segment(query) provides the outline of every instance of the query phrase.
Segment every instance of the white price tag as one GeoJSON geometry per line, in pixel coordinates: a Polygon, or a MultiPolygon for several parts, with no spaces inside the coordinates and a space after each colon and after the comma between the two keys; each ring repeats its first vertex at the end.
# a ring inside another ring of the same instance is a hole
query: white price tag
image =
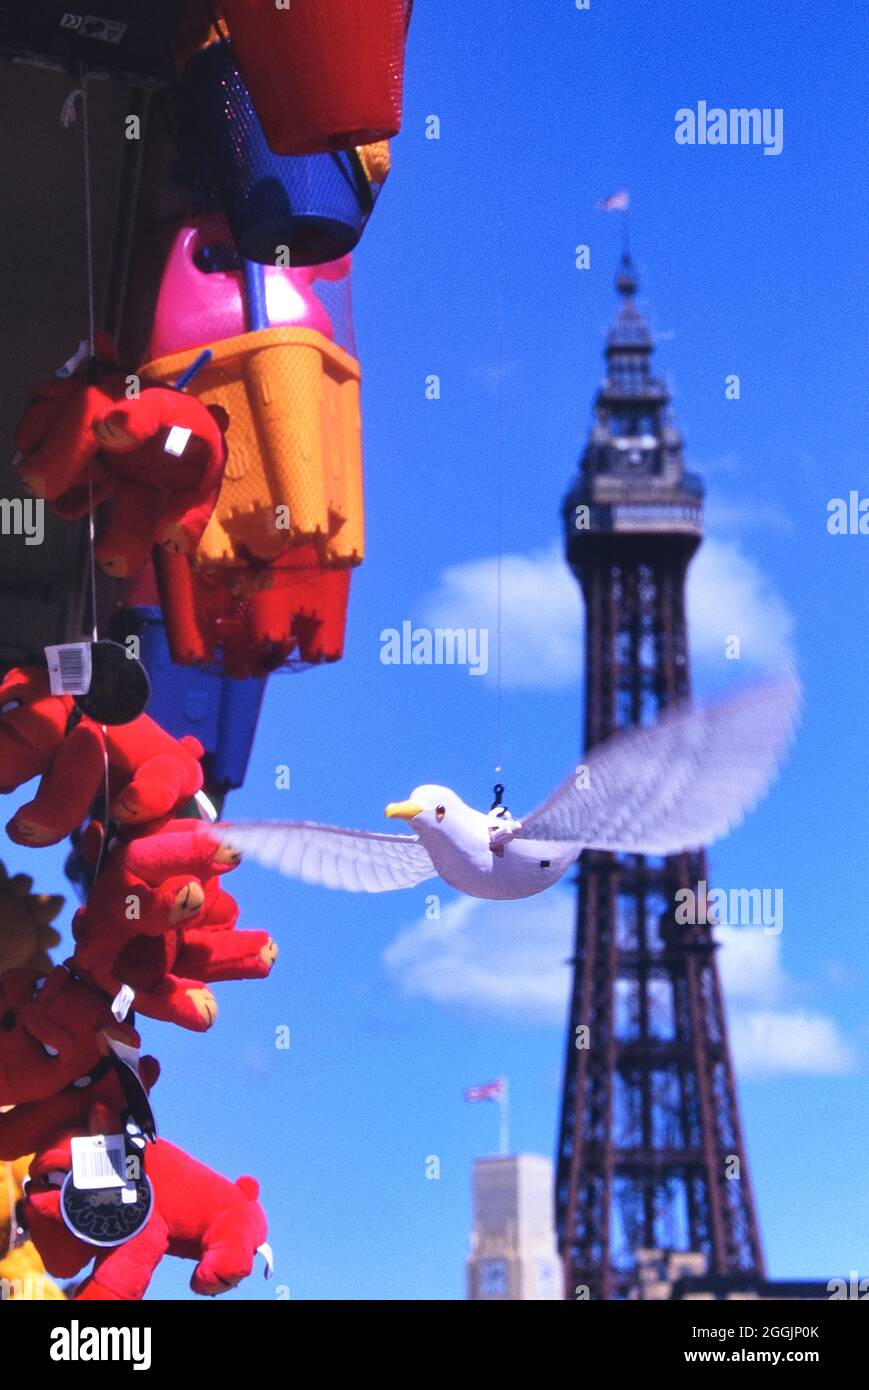
{"type": "Polygon", "coordinates": [[[178,426],[172,426],[169,431],[164,447],[164,451],[177,457],[182,455],[188,443],[192,433],[191,429],[178,426]]]}
{"type": "Polygon", "coordinates": [[[126,1147],[123,1135],[91,1135],[71,1138],[72,1169],[73,1185],[80,1190],[102,1190],[112,1188],[124,1188],[128,1186],[126,1176],[126,1147]]]}
{"type": "Polygon", "coordinates": [[[135,992],[128,984],[122,984],[112,1003],[112,1015],[119,1022],[123,1022],[129,1013],[135,999],[135,992]]]}
{"type": "Polygon", "coordinates": [[[51,693],[55,695],[75,695],[86,694],[90,689],[92,674],[92,663],[91,646],[90,642],[80,642],[45,647],[51,693]]]}

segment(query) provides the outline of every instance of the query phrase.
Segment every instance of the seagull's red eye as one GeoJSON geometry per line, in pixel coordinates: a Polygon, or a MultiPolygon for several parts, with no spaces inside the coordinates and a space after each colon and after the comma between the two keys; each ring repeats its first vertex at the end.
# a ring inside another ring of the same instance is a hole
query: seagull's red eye
{"type": "Polygon", "coordinates": [[[436,819],[438,823],[442,822],[446,814],[446,809],[442,804],[436,807],[435,815],[436,813],[436,819]]]}

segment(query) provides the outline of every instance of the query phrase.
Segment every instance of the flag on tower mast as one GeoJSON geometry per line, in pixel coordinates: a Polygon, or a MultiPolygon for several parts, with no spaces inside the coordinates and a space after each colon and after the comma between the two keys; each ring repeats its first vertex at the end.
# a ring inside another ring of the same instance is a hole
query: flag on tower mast
{"type": "Polygon", "coordinates": [[[463,1096],[467,1102],[494,1100],[499,1104],[499,1153],[505,1157],[509,1152],[508,1082],[506,1077],[502,1076],[492,1081],[466,1089],[463,1096]]]}
{"type": "Polygon", "coordinates": [[[494,1081],[466,1089],[464,1093],[465,1100],[469,1102],[475,1102],[487,1100],[496,1100],[502,1098],[504,1091],[504,1078],[499,1078],[494,1081]]]}
{"type": "Polygon", "coordinates": [[[605,211],[622,211],[627,212],[629,208],[629,192],[621,190],[600,201],[598,205],[598,210],[605,211]]]}

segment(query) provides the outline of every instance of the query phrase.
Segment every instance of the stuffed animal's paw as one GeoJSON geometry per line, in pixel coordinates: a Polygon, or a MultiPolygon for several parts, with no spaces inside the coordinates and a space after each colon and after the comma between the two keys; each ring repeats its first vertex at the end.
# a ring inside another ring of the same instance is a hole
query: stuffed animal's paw
{"type": "Polygon", "coordinates": [[[55,829],[38,823],[23,816],[20,812],[7,823],[6,832],[11,841],[17,844],[32,847],[43,847],[59,843],[64,837],[64,831],[59,832],[55,829]]]}
{"type": "Polygon", "coordinates": [[[278,955],[278,947],[276,942],[270,938],[268,942],[262,947],[258,954],[260,959],[270,971],[278,955]]]}
{"type": "Polygon", "coordinates": [[[205,901],[205,894],[201,883],[194,879],[187,883],[175,893],[169,913],[169,922],[173,927],[188,921],[200,911],[205,901]]]}
{"type": "Polygon", "coordinates": [[[28,492],[38,499],[45,500],[48,489],[48,485],[41,472],[34,468],[28,468],[26,463],[19,465],[17,476],[28,492]]]}
{"type": "Polygon", "coordinates": [[[110,452],[124,452],[139,446],[140,441],[131,435],[120,421],[126,417],[117,413],[113,413],[100,420],[94,422],[92,428],[101,448],[110,452]]]}
{"type": "Polygon", "coordinates": [[[118,798],[112,803],[111,814],[117,820],[126,824],[141,823],[153,819],[155,814],[153,808],[147,803],[134,785],[130,784],[118,798]]]}
{"type": "Polygon", "coordinates": [[[217,1003],[213,994],[207,987],[187,989],[186,994],[194,1009],[196,1015],[202,1025],[202,1031],[209,1029],[217,1018],[217,1003]]]}
{"type": "Polygon", "coordinates": [[[208,1296],[218,1296],[236,1287],[251,1274],[252,1260],[247,1258],[239,1251],[224,1248],[206,1252],[195,1271],[190,1284],[192,1290],[196,1293],[208,1296]]]}
{"type": "Polygon", "coordinates": [[[134,571],[135,567],[131,566],[126,556],[122,555],[115,555],[99,559],[100,568],[112,578],[128,578],[134,571]]]}
{"type": "Polygon", "coordinates": [[[156,539],[156,543],[172,554],[187,554],[191,548],[190,539],[185,530],[179,523],[165,529],[156,539]]]}

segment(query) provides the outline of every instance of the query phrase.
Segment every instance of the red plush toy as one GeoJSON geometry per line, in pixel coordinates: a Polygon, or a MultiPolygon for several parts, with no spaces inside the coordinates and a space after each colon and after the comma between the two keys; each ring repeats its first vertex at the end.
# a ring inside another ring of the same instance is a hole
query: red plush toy
{"type": "MultiPolygon", "coordinates": [[[[114,1115],[121,1116],[127,1111],[128,1102],[120,1083],[118,1067],[108,1055],[102,1058],[84,1075],[46,1099],[17,1105],[0,1114],[0,1160],[13,1161],[45,1148],[52,1136],[63,1131],[86,1132],[92,1108],[98,1104],[106,1105],[114,1115]]],[[[155,1058],[145,1055],[138,1060],[139,1076],[145,1093],[150,1092],[161,1071],[155,1058]]],[[[123,1040],[116,1024],[107,1033],[132,1046],[138,1043],[133,1029],[125,1028],[123,1040]]]]}
{"type": "Polygon", "coordinates": [[[12,969],[0,974],[0,1106],[43,1102],[71,1088],[72,1092],[83,1090],[108,1069],[110,1056],[109,1037],[138,1049],[139,1038],[132,1026],[115,1021],[108,998],[74,978],[68,969],[61,965],[46,975],[36,970],[12,969]]]}
{"type": "Polygon", "coordinates": [[[233,1183],[160,1138],[142,1151],[142,1166],[153,1188],[153,1206],[145,1225],[126,1242],[107,1249],[97,1248],[68,1229],[61,1214],[61,1187],[71,1167],[70,1141],[74,1134],[120,1134],[123,1122],[112,1108],[99,1103],[90,1110],[87,1126],[57,1132],[32,1160],[24,1208],[25,1223],[49,1273],[68,1279],[80,1272],[96,1256],[94,1269],[73,1295],[76,1300],[141,1300],[164,1254],[198,1261],[189,1285],[196,1294],[218,1295],[234,1287],[251,1273],[256,1253],[267,1241],[266,1218],[258,1201],[259,1186],[252,1177],[242,1177],[233,1183]]]}
{"type": "Polygon", "coordinates": [[[19,845],[42,846],[57,843],[78,828],[104,783],[104,746],[108,753],[111,816],[118,821],[137,828],[154,826],[183,807],[202,788],[202,745],[190,735],[177,741],[144,713],[125,725],[108,726],[104,735],[101,726],[83,715],[74,725],[72,697],[51,695],[47,671],[38,666],[11,669],[0,684],[0,792],[10,792],[37,775],[43,777],[34,800],[19,809],[6,827],[9,837],[19,845]]]}
{"type": "Polygon", "coordinates": [[[197,545],[217,502],[227,455],[224,433],[229,423],[226,413],[168,386],[151,386],[128,398],[128,376],[116,371],[90,386],[85,372],[60,381],[56,378],[37,386],[14,439],[23,460],[18,467],[21,480],[34,495],[50,503],[61,517],[77,518],[111,496],[112,516],[96,548],[96,560],[112,577],[128,577],[142,566],[155,542],[176,553],[186,553],[197,545]]]}
{"type": "Polygon", "coordinates": [[[235,931],[239,910],[234,898],[220,887],[220,874],[237,866],[241,856],[223,844],[205,824],[182,820],[169,822],[162,831],[113,848],[91,890],[87,906],[79,910],[73,922],[76,968],[97,986],[114,996],[124,983],[135,991],[134,1009],[143,1014],[197,1031],[205,1031],[216,1019],[217,1005],[206,983],[266,977],[277,957],[277,947],[265,931],[235,931]]]}

